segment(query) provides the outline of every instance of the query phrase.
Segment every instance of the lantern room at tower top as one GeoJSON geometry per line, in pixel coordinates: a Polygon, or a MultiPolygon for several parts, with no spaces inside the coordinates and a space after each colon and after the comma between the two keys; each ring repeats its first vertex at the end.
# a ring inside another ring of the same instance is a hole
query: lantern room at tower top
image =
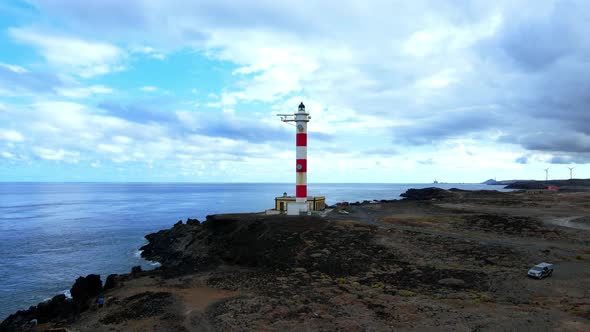
{"type": "Polygon", "coordinates": [[[294,215],[307,214],[315,210],[323,210],[325,206],[325,197],[307,197],[307,171],[308,167],[307,156],[307,124],[311,118],[305,109],[305,105],[301,102],[296,113],[292,114],[276,114],[281,117],[281,121],[288,123],[295,122],[296,134],[295,144],[296,146],[296,155],[295,170],[296,176],[295,197],[284,195],[275,199],[275,209],[282,213],[286,213],[290,215],[294,215]]]}

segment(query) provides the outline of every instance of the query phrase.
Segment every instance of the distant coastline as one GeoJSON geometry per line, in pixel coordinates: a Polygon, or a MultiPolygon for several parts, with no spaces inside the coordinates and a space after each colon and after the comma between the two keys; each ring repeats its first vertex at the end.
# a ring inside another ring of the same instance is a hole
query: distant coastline
{"type": "Polygon", "coordinates": [[[590,190],[590,179],[579,179],[557,180],[549,180],[545,181],[541,180],[508,180],[496,181],[491,179],[481,183],[488,185],[506,185],[505,189],[522,189],[526,190],[531,189],[545,189],[549,186],[555,186],[562,190],[590,190]]]}

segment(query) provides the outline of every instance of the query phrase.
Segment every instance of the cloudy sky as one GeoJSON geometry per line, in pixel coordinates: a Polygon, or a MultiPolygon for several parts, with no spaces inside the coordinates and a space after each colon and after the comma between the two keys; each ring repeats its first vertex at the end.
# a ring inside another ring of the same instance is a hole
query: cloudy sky
{"type": "Polygon", "coordinates": [[[341,0],[337,1],[117,0],[33,0],[0,2],[0,181],[95,181],[294,182],[294,128],[281,122],[274,114],[294,112],[302,100],[313,118],[309,125],[309,182],[432,182],[480,182],[487,179],[544,178],[548,166],[550,178],[569,178],[569,167],[574,167],[574,177],[590,177],[590,1],[375,1],[341,0]]]}

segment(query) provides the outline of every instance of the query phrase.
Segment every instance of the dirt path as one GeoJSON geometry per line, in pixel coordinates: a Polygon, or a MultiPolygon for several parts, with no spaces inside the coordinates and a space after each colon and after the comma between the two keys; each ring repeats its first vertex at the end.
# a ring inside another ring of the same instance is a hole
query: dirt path
{"type": "Polygon", "coordinates": [[[580,218],[587,217],[585,216],[574,216],[572,217],[566,217],[550,218],[546,220],[549,223],[558,226],[565,227],[573,229],[583,230],[590,231],[590,224],[581,223],[572,221],[580,218]]]}
{"type": "Polygon", "coordinates": [[[188,275],[183,277],[167,279],[143,277],[130,280],[125,286],[110,292],[103,308],[96,310],[96,314],[83,316],[73,327],[82,331],[123,331],[132,330],[136,331],[145,330],[183,330],[213,331],[213,328],[205,317],[206,310],[212,305],[220,301],[240,295],[236,292],[206,286],[201,275],[188,275]],[[156,316],[170,317],[160,321],[155,325],[151,317],[156,316]],[[109,324],[106,330],[105,323],[109,324]]]}

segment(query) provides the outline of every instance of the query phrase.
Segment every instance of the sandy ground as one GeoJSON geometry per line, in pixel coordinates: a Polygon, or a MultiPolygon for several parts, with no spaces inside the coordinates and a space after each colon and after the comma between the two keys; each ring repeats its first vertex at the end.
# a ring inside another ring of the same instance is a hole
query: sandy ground
{"type": "Polygon", "coordinates": [[[202,331],[213,330],[211,325],[202,317],[206,309],[212,304],[225,299],[237,296],[237,292],[224,290],[208,287],[202,277],[198,275],[188,275],[177,278],[157,278],[153,276],[144,276],[132,279],[108,294],[106,298],[106,305],[102,307],[94,306],[93,310],[69,328],[76,330],[113,331],[112,329],[130,331],[144,331],[148,330],[163,331],[197,330],[202,331]],[[155,321],[154,317],[162,318],[155,321]]]}

